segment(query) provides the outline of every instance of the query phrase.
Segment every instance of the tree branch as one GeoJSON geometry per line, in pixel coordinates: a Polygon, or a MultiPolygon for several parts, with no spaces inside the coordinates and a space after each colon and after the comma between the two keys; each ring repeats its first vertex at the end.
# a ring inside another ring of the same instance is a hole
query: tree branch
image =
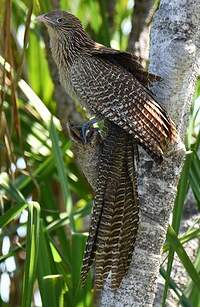
{"type": "Polygon", "coordinates": [[[143,60],[145,65],[148,59],[149,47],[149,42],[150,22],[151,20],[155,10],[155,1],[153,0],[136,0],[135,3],[132,15],[132,29],[129,36],[128,49],[143,60]]]}

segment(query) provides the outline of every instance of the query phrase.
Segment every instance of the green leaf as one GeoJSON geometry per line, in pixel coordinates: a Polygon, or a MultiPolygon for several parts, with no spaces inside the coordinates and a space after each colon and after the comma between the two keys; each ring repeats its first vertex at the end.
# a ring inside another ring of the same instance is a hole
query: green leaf
{"type": "Polygon", "coordinates": [[[72,257],[72,281],[73,285],[72,294],[72,303],[75,305],[82,300],[85,301],[87,297],[88,291],[91,289],[92,285],[92,281],[91,276],[89,273],[85,287],[83,288],[80,283],[80,275],[82,264],[82,260],[87,236],[82,234],[76,233],[75,232],[72,236],[72,255],[76,255],[76,257],[72,257]]]}
{"type": "Polygon", "coordinates": [[[197,201],[197,203],[200,209],[200,161],[198,156],[197,153],[194,152],[194,153],[193,157],[189,174],[189,178],[191,187],[193,191],[195,197],[197,201]]]}
{"type": "Polygon", "coordinates": [[[57,247],[55,242],[51,239],[50,238],[51,243],[50,245],[52,253],[53,258],[58,272],[63,276],[65,282],[65,286],[67,289],[71,289],[72,287],[71,275],[72,271],[71,262],[70,264],[69,259],[71,260],[70,256],[69,258],[69,253],[71,254],[71,251],[69,245],[66,250],[66,253],[67,251],[68,255],[65,255],[60,252],[57,247]]]}
{"type": "MultiPolygon", "coordinates": [[[[183,245],[188,242],[196,238],[199,239],[200,237],[200,229],[198,229],[194,228],[194,229],[189,230],[180,236],[179,239],[182,245],[183,245]]],[[[163,248],[163,252],[167,252],[169,249],[169,245],[170,244],[166,243],[163,248]]]]}
{"type": "Polygon", "coordinates": [[[169,243],[172,248],[177,254],[182,263],[192,280],[198,288],[200,292],[200,276],[199,274],[192,263],[185,250],[179,240],[175,232],[171,226],[169,226],[167,235],[167,239],[169,243]]]}
{"type": "Polygon", "coordinates": [[[188,153],[190,154],[187,154],[183,169],[181,173],[179,182],[178,187],[178,189],[175,201],[173,212],[173,217],[172,226],[175,232],[178,233],[180,226],[182,216],[183,212],[183,208],[186,196],[187,196],[187,194],[189,186],[189,173],[191,165],[193,158],[193,153],[188,153]]]}
{"type": "Polygon", "coordinates": [[[39,247],[38,264],[38,268],[37,275],[39,286],[42,302],[42,306],[45,307],[57,307],[57,302],[55,302],[56,293],[52,283],[50,282],[45,282],[45,277],[50,275],[54,275],[58,274],[55,263],[53,258],[49,240],[48,239],[45,229],[43,221],[41,219],[40,226],[40,235],[39,233],[40,238],[39,247]]]}
{"type": "Polygon", "coordinates": [[[1,182],[0,185],[0,193],[5,195],[7,194],[14,200],[18,203],[24,203],[26,202],[25,199],[18,189],[16,189],[14,185],[10,182],[9,183],[5,182],[1,182]]]}
{"type": "MultiPolygon", "coordinates": [[[[172,289],[179,299],[179,300],[182,305],[182,306],[187,307],[192,307],[191,303],[190,302],[185,295],[177,285],[172,278],[169,278],[169,287],[172,289]]],[[[163,277],[165,280],[167,277],[167,275],[165,270],[161,267],[160,269],[160,273],[163,277]]]]}
{"type": "Polygon", "coordinates": [[[6,213],[0,217],[0,228],[2,228],[4,227],[9,223],[18,217],[23,210],[27,208],[28,204],[26,203],[21,203],[23,204],[18,204],[6,211],[6,213]]]}
{"type": "Polygon", "coordinates": [[[21,306],[23,307],[27,307],[31,306],[31,303],[33,294],[33,290],[36,274],[38,255],[39,245],[40,213],[40,207],[38,203],[36,202],[31,202],[29,205],[28,219],[27,228],[26,252],[25,270],[23,280],[22,298],[22,302],[21,306]]]}
{"type": "MultiPolygon", "coordinates": [[[[193,156],[192,154],[188,154],[185,161],[183,169],[181,173],[180,179],[179,181],[177,193],[174,206],[173,213],[173,214],[172,226],[177,234],[179,231],[181,219],[183,211],[183,208],[186,196],[188,191],[189,183],[188,176],[189,178],[189,173],[191,162],[193,156]]],[[[164,307],[166,305],[166,301],[168,292],[169,284],[169,280],[172,268],[174,256],[174,252],[172,248],[170,246],[169,249],[168,259],[167,266],[167,270],[165,282],[165,286],[163,296],[162,306],[164,307]]]]}
{"type": "Polygon", "coordinates": [[[42,99],[43,100],[47,102],[52,98],[53,91],[53,87],[52,80],[51,80],[45,55],[45,51],[44,46],[42,49],[42,47],[39,35],[35,32],[31,32],[30,35],[29,45],[28,52],[29,68],[28,72],[29,74],[30,84],[33,89],[42,99]],[[36,56],[37,57],[37,61],[35,61],[36,56]]]}
{"type": "MultiPolygon", "coordinates": [[[[190,281],[188,285],[185,290],[185,295],[186,293],[188,297],[189,295],[190,300],[192,303],[192,307],[200,307],[200,292],[198,288],[196,286],[193,281],[190,281]]],[[[200,273],[200,251],[199,249],[194,265],[197,271],[200,273]]]]}
{"type": "MultiPolygon", "coordinates": [[[[47,230],[50,232],[51,232],[61,227],[63,227],[67,224],[69,224],[69,215],[67,214],[65,215],[64,215],[57,220],[56,219],[47,226],[47,230]]],[[[85,217],[86,215],[90,214],[91,210],[91,203],[86,203],[88,204],[84,206],[84,208],[77,210],[74,212],[73,213],[74,220],[85,217]]]]}
{"type": "Polygon", "coordinates": [[[55,275],[48,275],[44,277],[44,287],[47,289],[53,288],[55,296],[53,297],[53,301],[51,301],[49,306],[56,307],[64,307],[64,295],[67,290],[64,285],[63,276],[59,274],[55,275]]]}
{"type": "Polygon", "coordinates": [[[60,182],[64,198],[64,201],[66,205],[68,215],[69,215],[70,224],[73,231],[75,226],[74,223],[72,211],[73,207],[71,195],[67,178],[65,171],[65,164],[64,164],[62,152],[59,145],[59,139],[52,118],[50,126],[50,135],[52,142],[52,144],[53,154],[60,182]]]}

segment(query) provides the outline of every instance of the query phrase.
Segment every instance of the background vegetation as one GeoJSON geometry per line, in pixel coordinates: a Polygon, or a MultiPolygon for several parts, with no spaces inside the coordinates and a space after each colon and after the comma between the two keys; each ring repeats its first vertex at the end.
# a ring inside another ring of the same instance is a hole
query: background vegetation
{"type": "MultiPolygon", "coordinates": [[[[35,16],[58,6],[75,14],[82,20],[84,26],[97,41],[116,48],[126,49],[131,28],[131,17],[133,10],[133,0],[108,1],[104,0],[75,0],[71,1],[41,0],[0,0],[0,19],[2,27],[0,54],[0,200],[0,306],[31,306],[31,301],[34,306],[92,306],[92,279],[90,275],[85,289],[80,286],[79,281],[81,264],[92,201],[92,194],[90,188],[75,163],[70,140],[62,133],[56,110],[56,101],[54,101],[54,86],[49,69],[41,29],[35,21],[35,16]]],[[[182,306],[200,306],[200,251],[196,251],[191,261],[185,250],[185,245],[188,241],[199,239],[200,231],[198,227],[199,219],[193,219],[189,227],[179,235],[180,226],[188,191],[192,190],[192,207],[188,211],[196,213],[200,208],[200,162],[198,154],[200,139],[199,126],[200,84],[198,81],[185,142],[188,150],[180,181],[171,222],[163,251],[165,260],[160,272],[162,277],[166,280],[162,305],[165,306],[168,288],[171,288],[182,306]],[[177,254],[189,278],[187,284],[182,288],[170,277],[175,252],[177,254]]]]}

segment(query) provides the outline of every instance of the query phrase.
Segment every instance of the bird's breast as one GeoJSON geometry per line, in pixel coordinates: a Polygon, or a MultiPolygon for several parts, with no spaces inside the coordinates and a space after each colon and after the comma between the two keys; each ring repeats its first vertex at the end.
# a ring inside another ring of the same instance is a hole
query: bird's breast
{"type": "Polygon", "coordinates": [[[59,69],[59,75],[61,84],[65,90],[71,97],[74,96],[74,93],[72,84],[70,74],[70,69],[66,68],[62,66],[60,66],[59,69]]]}

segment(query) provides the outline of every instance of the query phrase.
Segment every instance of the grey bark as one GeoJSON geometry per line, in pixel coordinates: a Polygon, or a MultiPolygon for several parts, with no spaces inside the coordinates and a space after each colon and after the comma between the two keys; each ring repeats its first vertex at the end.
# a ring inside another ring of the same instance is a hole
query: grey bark
{"type": "Polygon", "coordinates": [[[142,62],[145,66],[149,58],[149,36],[151,20],[156,8],[155,1],[153,0],[135,0],[134,3],[134,7],[132,15],[132,27],[129,38],[128,46],[128,50],[132,52],[137,56],[141,58],[142,62]]]}

